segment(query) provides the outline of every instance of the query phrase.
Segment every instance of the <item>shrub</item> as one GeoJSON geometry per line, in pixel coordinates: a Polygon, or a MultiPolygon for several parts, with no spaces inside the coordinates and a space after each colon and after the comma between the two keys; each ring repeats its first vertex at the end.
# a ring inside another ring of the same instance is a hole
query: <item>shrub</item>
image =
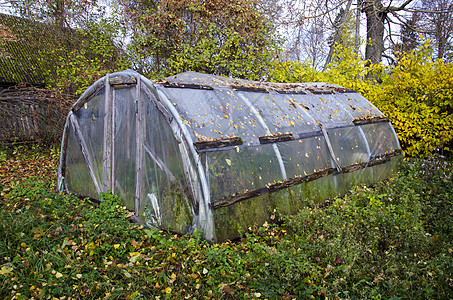
{"type": "Polygon", "coordinates": [[[318,72],[299,62],[275,62],[274,71],[269,74],[271,80],[283,82],[295,82],[322,81],[340,85],[360,92],[390,118],[400,140],[405,156],[414,157],[426,157],[436,152],[451,153],[453,140],[453,76],[453,64],[442,60],[433,60],[431,45],[427,42],[414,51],[402,54],[396,62],[389,66],[373,65],[361,60],[351,49],[346,49],[338,46],[332,62],[325,72],[318,72]]]}

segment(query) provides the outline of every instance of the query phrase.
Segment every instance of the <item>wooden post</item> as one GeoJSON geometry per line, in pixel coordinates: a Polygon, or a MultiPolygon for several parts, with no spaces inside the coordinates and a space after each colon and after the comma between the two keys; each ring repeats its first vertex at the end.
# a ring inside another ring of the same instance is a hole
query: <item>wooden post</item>
{"type": "Polygon", "coordinates": [[[112,108],[113,104],[110,100],[111,98],[110,93],[109,74],[107,74],[105,78],[105,93],[104,116],[104,132],[103,155],[103,192],[107,192],[109,190],[113,191],[112,178],[111,179],[112,173],[112,128],[111,130],[112,122],[112,108]]]}

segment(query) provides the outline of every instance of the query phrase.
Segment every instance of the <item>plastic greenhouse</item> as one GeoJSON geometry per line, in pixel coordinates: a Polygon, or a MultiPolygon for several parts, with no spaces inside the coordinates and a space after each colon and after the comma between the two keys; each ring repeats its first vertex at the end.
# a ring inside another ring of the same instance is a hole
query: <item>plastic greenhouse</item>
{"type": "Polygon", "coordinates": [[[241,228],[262,224],[278,211],[284,214],[293,214],[303,207],[347,192],[353,185],[368,184],[388,178],[397,167],[401,151],[397,136],[387,117],[357,92],[337,86],[322,83],[285,84],[256,82],[189,72],[170,77],[160,82],[152,82],[135,72],[128,70],[106,76],[89,87],[72,108],[67,118],[62,144],[58,181],[59,189],[96,199],[101,192],[111,191],[121,196],[125,205],[141,223],[181,233],[189,233],[198,228],[202,230],[205,238],[212,241],[220,241],[237,237],[241,228]]]}

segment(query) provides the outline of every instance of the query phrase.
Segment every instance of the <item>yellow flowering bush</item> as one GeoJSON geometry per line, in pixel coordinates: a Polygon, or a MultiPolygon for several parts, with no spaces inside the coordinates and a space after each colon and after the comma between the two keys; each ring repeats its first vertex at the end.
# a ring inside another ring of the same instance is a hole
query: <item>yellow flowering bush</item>
{"type": "Polygon", "coordinates": [[[362,94],[390,118],[400,140],[405,156],[414,157],[426,157],[437,151],[441,153],[447,152],[451,153],[453,140],[453,64],[442,60],[434,60],[431,46],[428,41],[412,52],[400,54],[394,64],[387,66],[381,64],[374,65],[362,60],[352,49],[348,49],[338,46],[332,61],[325,72],[319,72],[300,62],[274,62],[274,70],[269,74],[270,80],[282,82],[328,82],[356,90],[362,94]]]}

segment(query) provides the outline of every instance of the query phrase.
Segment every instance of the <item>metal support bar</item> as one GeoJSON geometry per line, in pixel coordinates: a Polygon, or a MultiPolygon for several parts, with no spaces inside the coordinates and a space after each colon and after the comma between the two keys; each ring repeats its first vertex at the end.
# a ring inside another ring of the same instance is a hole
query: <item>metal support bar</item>
{"type": "MultiPolygon", "coordinates": [[[[238,97],[245,103],[250,110],[255,116],[260,124],[264,129],[268,135],[272,134],[261,115],[260,114],[256,109],[242,94],[238,93],[238,97]]],[[[276,144],[272,144],[273,149],[276,155],[280,168],[281,173],[282,175],[282,179],[287,179],[286,169],[285,169],[282,157],[278,147],[276,144]]]]}
{"type": "Polygon", "coordinates": [[[330,139],[327,132],[325,128],[321,123],[320,125],[321,129],[326,142],[328,147],[329,151],[331,157],[334,162],[336,168],[339,173],[341,172],[341,168],[337,161],[333,148],[331,144],[330,139]]]}
{"type": "Polygon", "coordinates": [[[182,122],[176,109],[175,109],[170,101],[163,92],[158,89],[155,85],[150,82],[156,89],[158,97],[160,100],[167,108],[173,116],[174,118],[173,122],[176,122],[183,135],[187,142],[187,146],[188,146],[195,162],[198,173],[200,180],[204,203],[200,203],[199,207],[199,211],[198,220],[199,225],[203,230],[205,238],[212,240],[215,240],[215,236],[214,221],[212,211],[210,207],[210,193],[209,186],[206,179],[206,173],[203,167],[200,156],[193,145],[193,141],[186,127],[182,122]]]}

